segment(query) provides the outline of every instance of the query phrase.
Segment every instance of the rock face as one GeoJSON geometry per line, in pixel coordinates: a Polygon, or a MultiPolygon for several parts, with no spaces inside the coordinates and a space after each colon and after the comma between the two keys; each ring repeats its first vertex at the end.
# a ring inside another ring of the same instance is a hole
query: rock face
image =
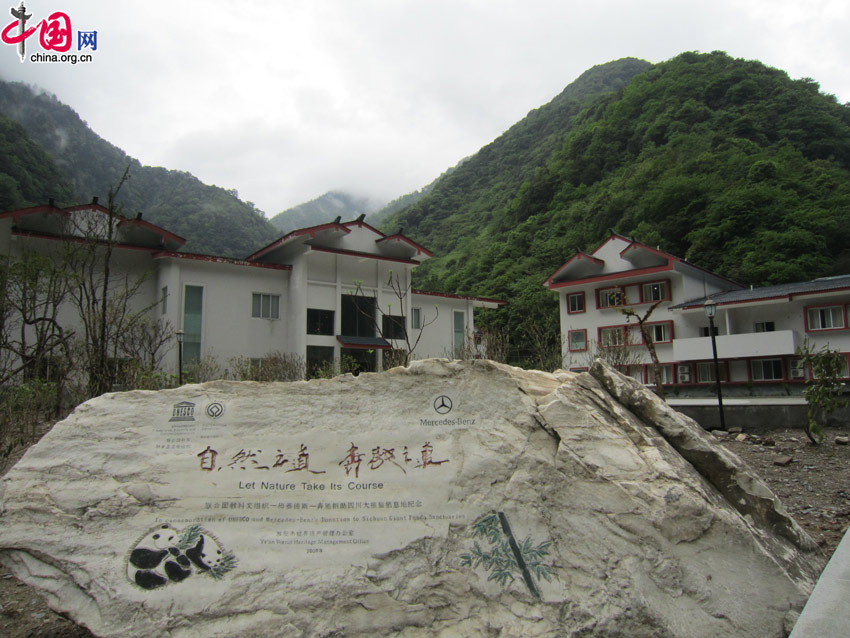
{"type": "Polygon", "coordinates": [[[785,512],[765,484],[687,418],[675,412],[634,381],[599,363],[585,374],[531,372],[487,362],[427,360],[380,374],[284,384],[214,382],[166,391],[111,394],[87,402],[45,436],[3,480],[0,557],[22,580],[39,588],[51,605],[102,636],[492,636],[559,636],[652,638],[783,638],[786,615],[802,607],[822,565],[811,540],[785,512]]]}

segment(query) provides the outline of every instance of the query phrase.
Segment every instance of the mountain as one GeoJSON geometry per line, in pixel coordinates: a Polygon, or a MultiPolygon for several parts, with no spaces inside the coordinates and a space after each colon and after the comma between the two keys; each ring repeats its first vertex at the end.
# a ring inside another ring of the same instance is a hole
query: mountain
{"type": "Polygon", "coordinates": [[[437,254],[417,270],[417,287],[502,297],[511,302],[493,321],[506,326],[521,348],[530,349],[529,325],[557,323],[554,296],[542,287],[542,281],[577,250],[591,249],[613,230],[659,247],[746,284],[771,284],[850,272],[850,107],[820,92],[814,79],[792,80],[782,71],[717,52],[706,54],[687,53],[655,66],[629,58],[592,68],[547,105],[536,110],[443,179],[415,204],[389,217],[382,227],[386,231],[403,225],[407,234],[437,254]]]}
{"type": "Polygon", "coordinates": [[[298,205],[280,213],[272,218],[270,222],[280,234],[286,234],[293,230],[317,225],[331,221],[340,215],[345,220],[353,219],[363,214],[368,215],[375,212],[381,208],[382,204],[372,199],[338,191],[331,191],[313,200],[298,205]]]}
{"type": "Polygon", "coordinates": [[[234,192],[204,184],[190,173],[145,166],[93,132],[75,111],[49,94],[36,91],[24,84],[0,82],[0,115],[4,116],[3,130],[6,141],[3,166],[13,166],[12,172],[0,168],[0,203],[5,211],[8,202],[18,201],[8,208],[46,203],[47,197],[54,197],[59,204],[68,205],[87,202],[96,196],[106,202],[109,190],[116,187],[125,169],[130,167],[130,178],[121,189],[117,198],[126,216],[142,212],[146,220],[164,227],[188,240],[184,251],[235,257],[243,257],[275,239],[279,234],[256,208],[239,200],[234,192]],[[54,172],[35,188],[27,187],[26,182],[45,170],[54,172]],[[47,154],[53,161],[41,159],[33,165],[34,153],[47,154]],[[4,120],[14,120],[19,126],[16,130],[4,120]],[[13,189],[14,184],[19,184],[17,194],[13,189]]]}
{"type": "Polygon", "coordinates": [[[432,190],[435,185],[444,177],[452,173],[460,165],[467,159],[463,159],[455,166],[448,169],[437,178],[427,185],[413,192],[398,197],[367,217],[366,221],[376,227],[382,225],[385,221],[396,213],[413,205],[421,199],[432,190]]]}

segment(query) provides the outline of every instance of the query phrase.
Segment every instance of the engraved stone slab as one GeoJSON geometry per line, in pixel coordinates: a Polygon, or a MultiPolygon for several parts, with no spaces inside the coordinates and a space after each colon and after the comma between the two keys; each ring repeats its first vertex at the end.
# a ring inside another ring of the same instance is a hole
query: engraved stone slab
{"type": "Polygon", "coordinates": [[[109,394],[86,403],[44,437],[5,478],[0,489],[0,558],[21,578],[39,588],[53,606],[102,636],[449,636],[502,635],[665,636],[780,636],[785,612],[803,604],[820,566],[810,553],[814,546],[760,481],[687,418],[671,411],[643,388],[607,367],[594,366],[594,376],[531,372],[487,362],[428,360],[381,374],[285,384],[217,382],[165,391],[109,394]],[[675,448],[695,450],[699,457],[686,461],[675,448]]]}

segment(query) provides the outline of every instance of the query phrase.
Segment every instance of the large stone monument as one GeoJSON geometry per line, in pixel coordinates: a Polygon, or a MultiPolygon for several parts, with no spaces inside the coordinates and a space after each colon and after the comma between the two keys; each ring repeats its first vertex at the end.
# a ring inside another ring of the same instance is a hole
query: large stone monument
{"type": "Polygon", "coordinates": [[[282,384],[216,382],[164,391],[111,394],[89,401],[60,423],[9,472],[0,488],[0,558],[19,578],[39,589],[51,605],[102,636],[261,636],[326,637],[373,636],[559,636],[653,638],[780,638],[787,614],[802,607],[822,565],[811,540],[785,512],[765,484],[693,422],[674,411],[634,381],[597,362],[589,374],[531,372],[483,361],[425,360],[381,374],[282,384]]]}

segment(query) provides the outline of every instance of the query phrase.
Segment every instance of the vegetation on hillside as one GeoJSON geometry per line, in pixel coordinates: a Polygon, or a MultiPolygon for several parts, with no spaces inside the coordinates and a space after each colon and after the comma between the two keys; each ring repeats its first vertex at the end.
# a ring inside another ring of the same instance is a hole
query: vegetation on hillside
{"type": "Polygon", "coordinates": [[[384,227],[403,225],[406,233],[437,253],[418,271],[417,287],[506,298],[511,305],[487,320],[506,327],[520,348],[517,360],[527,359],[531,350],[528,324],[557,325],[555,296],[542,287],[543,280],[577,250],[590,250],[613,230],[657,246],[745,284],[770,284],[850,272],[850,108],[821,93],[813,79],[790,80],[784,72],[717,52],[709,54],[687,53],[651,68],[637,61],[620,61],[591,69],[547,106],[537,110],[440,182],[427,197],[393,217],[384,227]]]}
{"type": "Polygon", "coordinates": [[[111,185],[117,183],[126,168],[130,166],[130,177],[118,201],[127,215],[142,212],[145,219],[187,239],[186,251],[242,258],[280,236],[253,204],[239,201],[235,192],[204,184],[189,173],[145,166],[93,132],[75,111],[50,94],[40,93],[21,83],[0,82],[0,113],[21,125],[11,133],[8,124],[0,124],[4,134],[3,166],[18,164],[25,165],[25,170],[15,172],[11,182],[6,182],[0,172],[0,210],[46,203],[50,196],[63,206],[89,202],[95,196],[105,201],[111,185]],[[35,182],[32,189],[26,186],[27,179],[35,182]],[[44,159],[45,154],[51,157],[51,162],[44,159]],[[18,196],[13,187],[18,184],[18,196]]]}
{"type": "Polygon", "coordinates": [[[360,197],[341,191],[331,191],[310,201],[298,205],[274,216],[270,221],[280,235],[285,234],[297,229],[304,228],[330,222],[339,216],[345,221],[357,218],[362,214],[368,215],[376,211],[381,205],[368,197],[360,197]]]}

